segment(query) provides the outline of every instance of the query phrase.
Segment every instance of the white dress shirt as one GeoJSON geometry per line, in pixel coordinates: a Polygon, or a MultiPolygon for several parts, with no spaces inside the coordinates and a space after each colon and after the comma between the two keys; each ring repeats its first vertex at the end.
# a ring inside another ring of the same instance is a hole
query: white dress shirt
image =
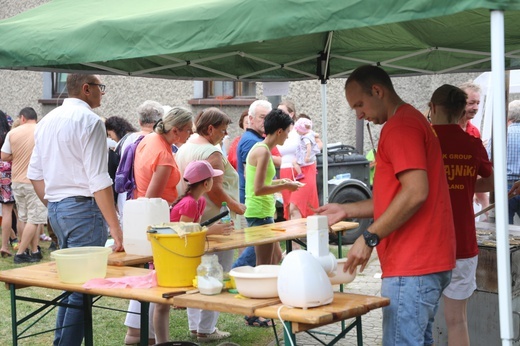
{"type": "Polygon", "coordinates": [[[106,135],[106,129],[101,119],[95,114],[87,103],[79,99],[73,98],[68,98],[63,101],[63,105],[55,109],[45,116],[37,125],[35,132],[35,146],[32,154],[27,176],[30,180],[44,180],[45,186],[45,199],[51,202],[58,202],[65,198],[75,196],[93,196],[93,193],[112,185],[112,181],[108,173],[108,157],[106,135]]]}

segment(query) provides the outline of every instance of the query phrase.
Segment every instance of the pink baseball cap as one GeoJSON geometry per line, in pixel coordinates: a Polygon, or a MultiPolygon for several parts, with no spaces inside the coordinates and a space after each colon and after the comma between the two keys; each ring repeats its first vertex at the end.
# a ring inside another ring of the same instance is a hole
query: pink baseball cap
{"type": "Polygon", "coordinates": [[[184,174],[184,178],[189,184],[193,184],[207,179],[213,177],[224,175],[222,170],[215,169],[210,165],[208,161],[202,160],[199,161],[193,161],[188,164],[185,170],[184,174]]]}

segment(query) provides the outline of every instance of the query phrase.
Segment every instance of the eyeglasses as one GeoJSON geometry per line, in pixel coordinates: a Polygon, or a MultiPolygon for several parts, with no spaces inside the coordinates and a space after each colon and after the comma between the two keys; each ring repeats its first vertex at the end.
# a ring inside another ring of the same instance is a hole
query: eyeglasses
{"type": "Polygon", "coordinates": [[[99,87],[101,92],[105,92],[106,86],[107,85],[95,83],[86,83],[89,85],[94,85],[99,87]]]}

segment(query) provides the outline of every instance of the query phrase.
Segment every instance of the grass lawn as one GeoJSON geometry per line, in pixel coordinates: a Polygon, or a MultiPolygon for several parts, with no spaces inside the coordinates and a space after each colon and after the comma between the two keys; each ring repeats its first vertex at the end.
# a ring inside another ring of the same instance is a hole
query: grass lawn
{"type": "MultiPolygon", "coordinates": [[[[269,345],[274,339],[272,328],[258,328],[246,327],[243,316],[221,313],[217,327],[232,334],[231,338],[224,340],[244,346],[253,345],[269,345]]],[[[104,309],[93,308],[94,345],[110,346],[115,345],[123,345],[126,329],[124,325],[125,313],[104,309]]],[[[2,288],[0,292],[0,311],[3,316],[0,320],[0,339],[3,345],[11,344],[11,307],[9,290],[2,288]]],[[[189,341],[187,316],[185,310],[172,310],[170,314],[170,340],[181,341],[189,341]]],[[[35,325],[30,327],[30,323],[25,323],[19,327],[19,333],[26,328],[30,328],[25,334],[41,332],[54,326],[57,311],[56,308],[35,325]]],[[[18,294],[34,298],[50,299],[56,297],[59,292],[55,290],[31,287],[18,290],[18,294]]],[[[53,333],[43,333],[35,337],[20,340],[18,345],[25,346],[52,345],[53,333]]],[[[116,309],[127,310],[128,300],[103,297],[95,305],[116,309]]],[[[18,319],[26,315],[40,305],[35,303],[17,302],[18,319]]],[[[19,267],[13,263],[13,257],[0,258],[0,271],[19,267]]],[[[49,261],[48,242],[41,242],[44,256],[43,261],[49,261]]],[[[277,330],[280,335],[282,331],[282,325],[277,322],[277,330]]],[[[217,345],[224,341],[206,343],[210,346],[217,345]]]]}

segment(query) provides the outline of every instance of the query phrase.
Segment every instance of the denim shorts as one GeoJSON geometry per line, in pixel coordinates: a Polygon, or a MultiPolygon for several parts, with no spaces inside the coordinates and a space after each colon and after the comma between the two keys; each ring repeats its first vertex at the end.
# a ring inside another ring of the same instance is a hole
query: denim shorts
{"type": "Polygon", "coordinates": [[[70,197],[57,202],[48,202],[48,215],[50,223],[59,241],[60,248],[91,246],[105,246],[108,235],[108,228],[94,198],[78,197],[70,197]]]}
{"type": "Polygon", "coordinates": [[[383,308],[383,345],[408,345],[412,346],[423,345],[433,345],[434,343],[432,332],[433,321],[438,308],[439,302],[442,292],[448,285],[451,279],[451,270],[448,271],[419,276],[393,277],[383,278],[382,285],[381,296],[390,298],[390,305],[383,308]]]}

